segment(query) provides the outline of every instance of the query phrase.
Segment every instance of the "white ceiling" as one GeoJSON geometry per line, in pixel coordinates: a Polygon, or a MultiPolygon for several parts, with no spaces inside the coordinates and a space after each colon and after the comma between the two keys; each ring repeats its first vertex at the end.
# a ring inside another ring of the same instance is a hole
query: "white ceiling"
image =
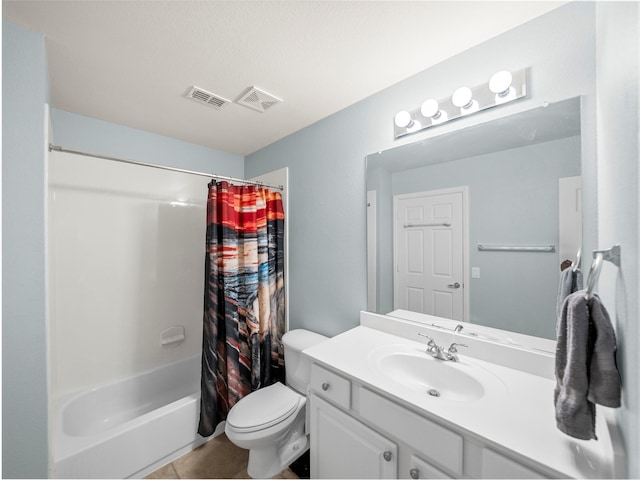
{"type": "Polygon", "coordinates": [[[45,34],[52,104],[56,108],[241,155],[249,154],[458,53],[566,3],[538,1],[280,1],[150,1],[45,1],[3,0],[3,19],[45,34]],[[262,114],[233,103],[218,111],[185,98],[186,92],[194,85],[233,101],[253,85],[285,100],[262,114]]]}

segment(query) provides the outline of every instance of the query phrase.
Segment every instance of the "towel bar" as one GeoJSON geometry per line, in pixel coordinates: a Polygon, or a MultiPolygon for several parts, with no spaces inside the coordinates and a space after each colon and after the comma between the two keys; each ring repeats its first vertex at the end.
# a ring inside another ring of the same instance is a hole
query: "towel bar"
{"type": "Polygon", "coordinates": [[[579,248],[577,253],[576,260],[572,265],[572,271],[575,272],[580,268],[581,260],[581,248],[579,248]]]}
{"type": "Polygon", "coordinates": [[[590,268],[587,280],[587,287],[585,297],[587,300],[591,297],[601,271],[603,261],[608,261],[614,264],[618,267],[620,267],[621,261],[621,249],[620,245],[614,245],[613,247],[603,250],[594,250],[593,255],[594,259],[590,268]]]}
{"type": "Polygon", "coordinates": [[[533,246],[519,246],[497,245],[488,245],[478,244],[477,248],[479,252],[480,251],[500,251],[523,252],[555,252],[555,245],[533,246]]]}
{"type": "Polygon", "coordinates": [[[424,227],[435,227],[440,226],[447,227],[451,226],[451,222],[434,222],[430,223],[421,223],[411,224],[411,223],[403,225],[403,228],[424,227]]]}

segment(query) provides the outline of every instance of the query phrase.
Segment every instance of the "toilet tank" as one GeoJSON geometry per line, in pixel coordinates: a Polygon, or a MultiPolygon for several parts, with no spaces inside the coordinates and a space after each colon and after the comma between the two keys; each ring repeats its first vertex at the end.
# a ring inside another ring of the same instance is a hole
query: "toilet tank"
{"type": "Polygon", "coordinates": [[[303,351],[328,339],[328,337],[303,329],[296,329],[285,333],[282,338],[284,349],[284,353],[287,385],[295,390],[302,395],[306,395],[306,390],[310,380],[311,361],[300,353],[303,351]]]}

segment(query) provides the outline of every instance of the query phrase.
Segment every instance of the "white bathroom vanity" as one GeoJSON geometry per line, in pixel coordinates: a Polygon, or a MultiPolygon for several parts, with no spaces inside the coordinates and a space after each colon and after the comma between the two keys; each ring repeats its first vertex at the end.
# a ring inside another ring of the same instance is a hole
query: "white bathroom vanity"
{"type": "Polygon", "coordinates": [[[311,440],[311,478],[620,478],[624,476],[624,452],[611,410],[598,406],[595,429],[599,440],[583,441],[568,436],[556,429],[553,397],[554,387],[552,341],[544,345],[537,338],[528,343],[525,337],[465,323],[463,330],[455,332],[455,322],[426,315],[409,318],[360,312],[360,325],[304,352],[312,361],[308,428],[311,440]],[[427,335],[446,350],[452,342],[467,345],[458,349],[458,361],[436,359],[425,352],[429,339],[418,334],[427,335]]]}

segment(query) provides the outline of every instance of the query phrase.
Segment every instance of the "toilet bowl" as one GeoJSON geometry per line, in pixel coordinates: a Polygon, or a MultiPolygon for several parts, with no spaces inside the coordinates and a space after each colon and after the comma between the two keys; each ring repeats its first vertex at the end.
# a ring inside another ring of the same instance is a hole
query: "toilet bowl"
{"type": "Polygon", "coordinates": [[[306,409],[306,388],[309,382],[310,372],[310,362],[300,353],[305,349],[324,341],[327,337],[305,330],[293,330],[283,335],[287,385],[276,383],[253,392],[243,398],[232,407],[226,419],[225,432],[230,441],[239,447],[249,450],[249,459],[247,471],[252,478],[270,478],[287,467],[308,449],[309,443],[305,429],[306,409]]]}

